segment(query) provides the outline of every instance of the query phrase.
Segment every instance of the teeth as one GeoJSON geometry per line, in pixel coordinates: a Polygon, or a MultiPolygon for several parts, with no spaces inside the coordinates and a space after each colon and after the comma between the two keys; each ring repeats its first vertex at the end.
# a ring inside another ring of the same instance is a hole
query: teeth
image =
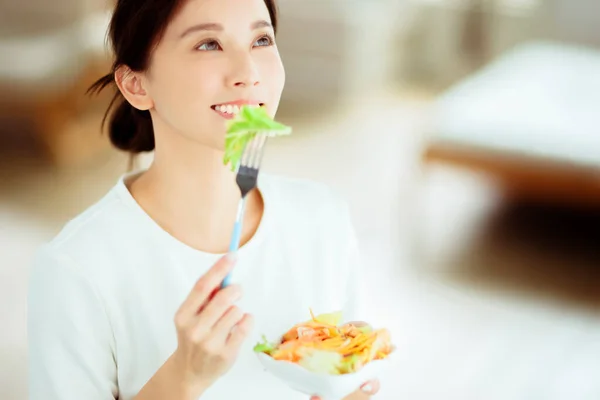
{"type": "MultiPolygon", "coordinates": [[[[233,114],[238,114],[240,111],[241,106],[235,105],[217,105],[216,107],[215,105],[215,110],[222,113],[233,114]]],[[[253,104],[248,106],[255,108],[259,108],[261,106],[257,104],[253,104]]]]}

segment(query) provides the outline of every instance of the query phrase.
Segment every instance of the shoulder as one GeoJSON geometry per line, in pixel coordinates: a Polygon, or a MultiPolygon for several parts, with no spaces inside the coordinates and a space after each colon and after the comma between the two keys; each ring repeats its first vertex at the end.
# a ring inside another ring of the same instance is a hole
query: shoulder
{"type": "Polygon", "coordinates": [[[74,311],[88,307],[93,307],[95,312],[101,309],[101,303],[99,291],[99,283],[106,279],[103,275],[106,271],[101,267],[104,254],[102,248],[105,237],[110,237],[110,220],[109,215],[112,209],[118,206],[113,196],[109,194],[67,223],[53,239],[39,247],[35,253],[32,265],[30,266],[28,302],[35,314],[43,314],[38,310],[44,310],[51,305],[58,309],[53,314],[62,318],[74,318],[74,311]],[[75,305],[73,299],[78,299],[75,305]]]}
{"type": "Polygon", "coordinates": [[[100,200],[66,223],[55,237],[47,244],[52,247],[65,247],[77,240],[80,235],[89,232],[96,231],[110,219],[110,215],[121,205],[119,199],[112,190],[100,200]]]}
{"type": "Polygon", "coordinates": [[[123,243],[124,238],[131,235],[131,231],[135,228],[135,224],[132,220],[132,210],[122,199],[118,194],[118,190],[114,188],[94,204],[65,224],[55,237],[38,249],[35,259],[34,268],[38,269],[47,265],[69,265],[77,267],[78,273],[82,273],[86,270],[98,270],[94,266],[104,261],[114,253],[118,243],[123,243]]]}

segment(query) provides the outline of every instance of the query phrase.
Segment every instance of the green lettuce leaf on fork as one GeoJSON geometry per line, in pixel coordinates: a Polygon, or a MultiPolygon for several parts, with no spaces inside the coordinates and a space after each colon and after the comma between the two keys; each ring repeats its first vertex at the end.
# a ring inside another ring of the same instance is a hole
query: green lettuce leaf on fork
{"type": "Polygon", "coordinates": [[[260,132],[265,134],[269,137],[288,135],[291,133],[291,128],[285,125],[275,121],[270,117],[264,107],[256,107],[244,105],[234,119],[228,121],[225,142],[225,153],[223,161],[225,165],[230,165],[232,170],[235,171],[241,160],[245,146],[249,142],[260,132]]]}

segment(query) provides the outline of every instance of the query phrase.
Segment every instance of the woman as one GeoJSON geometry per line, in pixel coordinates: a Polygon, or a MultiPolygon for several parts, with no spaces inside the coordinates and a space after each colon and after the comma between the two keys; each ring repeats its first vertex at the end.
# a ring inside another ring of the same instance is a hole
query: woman
{"type": "MultiPolygon", "coordinates": [[[[93,87],[99,90],[115,82],[118,90],[110,120],[110,139],[116,147],[134,153],[155,150],[153,164],[146,170],[124,175],[106,196],[68,224],[57,237],[38,252],[31,277],[29,305],[30,398],[50,400],[253,399],[306,399],[263,371],[251,349],[260,334],[274,335],[307,318],[309,307],[325,312],[343,308],[348,316],[356,317],[358,280],[354,238],[346,206],[325,188],[316,184],[262,175],[259,188],[249,195],[240,252],[225,256],[239,196],[233,174],[222,163],[226,119],[242,104],[263,104],[272,116],[276,112],[284,84],[284,71],[274,40],[277,18],[274,0],[118,0],[109,32],[116,59],[112,71],[93,87]],[[232,272],[233,285],[216,291],[227,272],[232,272]]],[[[366,399],[377,390],[378,382],[368,382],[348,399],[366,399]]]]}

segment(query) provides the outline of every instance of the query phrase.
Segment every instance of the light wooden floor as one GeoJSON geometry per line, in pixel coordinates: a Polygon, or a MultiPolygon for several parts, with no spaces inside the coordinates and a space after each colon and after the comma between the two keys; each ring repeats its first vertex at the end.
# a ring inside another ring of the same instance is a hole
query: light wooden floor
{"type": "MultiPolygon", "coordinates": [[[[419,164],[420,128],[426,121],[427,102],[418,97],[382,95],[353,100],[343,111],[330,112],[318,120],[305,120],[300,114],[284,113],[284,119],[294,122],[294,136],[269,143],[266,165],[268,171],[317,179],[331,184],[350,199],[363,249],[369,301],[375,323],[390,326],[399,349],[388,375],[383,379],[384,387],[379,399],[534,400],[590,400],[600,398],[600,249],[600,219],[598,215],[505,204],[492,180],[443,166],[422,170],[419,164]]],[[[2,328],[0,332],[0,399],[26,399],[26,331],[25,327],[27,268],[33,249],[53,235],[65,221],[102,195],[126,168],[126,159],[117,155],[101,158],[75,170],[54,171],[30,159],[25,152],[16,157],[0,156],[0,295],[2,328]]]]}

